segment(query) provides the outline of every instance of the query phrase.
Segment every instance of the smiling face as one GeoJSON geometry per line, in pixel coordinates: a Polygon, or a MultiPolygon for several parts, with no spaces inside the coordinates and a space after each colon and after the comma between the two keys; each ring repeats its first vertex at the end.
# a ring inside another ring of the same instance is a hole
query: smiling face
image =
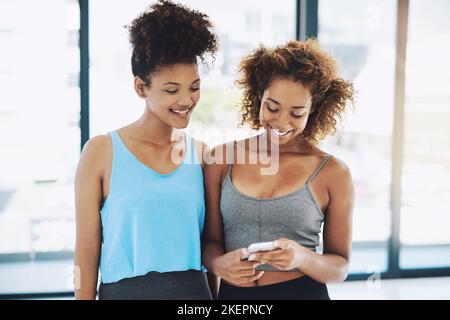
{"type": "Polygon", "coordinates": [[[200,98],[200,82],[197,65],[195,64],[175,64],[164,68],[151,76],[150,85],[145,85],[139,77],[135,77],[135,89],[139,96],[146,100],[146,106],[151,114],[157,117],[163,122],[169,126],[179,129],[187,127],[192,112],[200,98]]]}
{"type": "Polygon", "coordinates": [[[285,144],[299,136],[305,129],[311,109],[311,94],[309,89],[298,82],[283,78],[275,78],[264,92],[261,101],[261,105],[259,117],[261,125],[265,128],[269,137],[272,141],[281,145],[285,144]]]}

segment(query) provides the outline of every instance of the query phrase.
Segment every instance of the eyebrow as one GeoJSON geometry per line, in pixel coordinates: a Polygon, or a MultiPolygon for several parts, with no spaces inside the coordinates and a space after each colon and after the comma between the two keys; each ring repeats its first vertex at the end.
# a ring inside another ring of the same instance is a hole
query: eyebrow
{"type": "MultiPolygon", "coordinates": [[[[167,82],[162,85],[181,85],[180,83],[174,82],[167,82]]],[[[200,82],[200,78],[196,79],[196,80],[191,83],[193,84],[199,82],[200,82]]]]}
{"type": "MultiPolygon", "coordinates": [[[[274,99],[269,97],[269,98],[266,99],[269,100],[276,104],[277,105],[281,105],[281,103],[274,99]]],[[[298,109],[302,109],[307,107],[305,106],[294,106],[291,108],[298,109]]]]}

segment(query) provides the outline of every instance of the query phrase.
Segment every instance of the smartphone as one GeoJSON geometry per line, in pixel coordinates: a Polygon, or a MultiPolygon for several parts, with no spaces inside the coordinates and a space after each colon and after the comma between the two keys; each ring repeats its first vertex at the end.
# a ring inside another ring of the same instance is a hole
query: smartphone
{"type": "Polygon", "coordinates": [[[254,243],[248,246],[247,248],[248,254],[241,257],[241,260],[246,260],[249,258],[250,254],[258,252],[271,251],[277,249],[277,247],[275,246],[273,241],[269,241],[271,242],[266,242],[254,243]]]}

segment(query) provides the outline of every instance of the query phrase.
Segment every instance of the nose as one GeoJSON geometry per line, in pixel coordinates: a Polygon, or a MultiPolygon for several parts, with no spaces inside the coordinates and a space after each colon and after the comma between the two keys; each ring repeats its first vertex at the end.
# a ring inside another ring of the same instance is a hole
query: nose
{"type": "Polygon", "coordinates": [[[290,127],[289,122],[289,114],[286,112],[280,112],[277,116],[274,122],[273,122],[277,129],[281,131],[288,131],[290,127]]]}
{"type": "Polygon", "coordinates": [[[195,101],[193,95],[189,94],[184,94],[178,102],[180,105],[185,106],[189,106],[193,105],[195,101]]]}

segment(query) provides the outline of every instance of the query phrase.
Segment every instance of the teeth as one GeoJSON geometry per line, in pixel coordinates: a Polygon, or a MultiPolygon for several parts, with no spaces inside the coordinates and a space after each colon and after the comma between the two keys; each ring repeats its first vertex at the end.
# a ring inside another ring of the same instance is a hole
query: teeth
{"type": "Polygon", "coordinates": [[[190,109],[180,110],[176,110],[172,109],[170,110],[178,114],[187,114],[185,113],[189,112],[190,109]]]}
{"type": "Polygon", "coordinates": [[[272,131],[278,136],[284,136],[290,133],[292,130],[285,131],[283,132],[278,131],[280,130],[274,129],[272,127],[272,131]]]}

